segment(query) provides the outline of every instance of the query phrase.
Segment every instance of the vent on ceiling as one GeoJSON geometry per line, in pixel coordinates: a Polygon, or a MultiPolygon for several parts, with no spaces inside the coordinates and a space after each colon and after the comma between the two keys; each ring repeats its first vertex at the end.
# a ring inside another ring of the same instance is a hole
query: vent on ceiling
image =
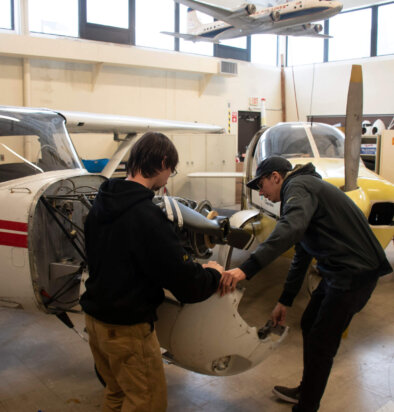
{"type": "Polygon", "coordinates": [[[225,75],[233,76],[237,76],[238,74],[238,67],[237,63],[227,61],[223,61],[223,60],[219,62],[219,73],[225,75]]]}

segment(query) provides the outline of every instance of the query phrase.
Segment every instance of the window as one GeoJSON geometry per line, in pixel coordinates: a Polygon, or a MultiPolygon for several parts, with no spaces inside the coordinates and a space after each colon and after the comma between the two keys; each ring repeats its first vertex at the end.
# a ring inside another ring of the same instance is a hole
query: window
{"type": "Polygon", "coordinates": [[[393,29],[394,15],[394,3],[390,3],[392,4],[383,5],[378,8],[378,26],[377,49],[377,55],[394,54],[394,33],[393,29]]]}
{"type": "Polygon", "coordinates": [[[136,29],[136,45],[156,48],[161,49],[174,50],[174,37],[160,33],[163,31],[174,32],[175,22],[175,4],[173,0],[136,0],[136,29]]]}
{"type": "Polygon", "coordinates": [[[87,0],[87,22],[102,25],[116,27],[125,29],[129,29],[129,23],[128,19],[129,11],[129,7],[128,0],[112,0],[109,2],[106,0],[87,0]]]}
{"type": "Polygon", "coordinates": [[[28,6],[29,10],[29,30],[32,32],[78,37],[78,0],[70,0],[66,1],[62,0],[29,0],[28,6]]]}
{"type": "MultiPolygon", "coordinates": [[[[287,61],[289,66],[304,64],[319,63],[323,62],[324,58],[324,38],[313,37],[295,36],[288,36],[287,61]]],[[[316,24],[319,30],[320,29],[319,33],[323,33],[322,29],[324,25],[324,21],[320,21],[315,23],[309,28],[313,31],[316,24]]]]}
{"type": "Polygon", "coordinates": [[[243,36],[244,37],[240,37],[227,40],[224,40],[219,43],[225,46],[228,46],[237,48],[246,49],[247,45],[247,37],[243,36]]]}
{"type": "Polygon", "coordinates": [[[304,64],[320,63],[323,62],[324,56],[324,39],[304,37],[295,37],[289,36],[288,41],[288,51],[287,58],[288,66],[292,66],[304,64]]]}
{"type": "Polygon", "coordinates": [[[135,18],[135,13],[134,0],[111,0],[110,2],[106,0],[79,0],[79,37],[86,39],[124,44],[134,44],[135,18]]]}
{"type": "Polygon", "coordinates": [[[252,35],[251,42],[251,63],[265,64],[275,66],[277,65],[277,56],[278,40],[278,36],[275,35],[263,34],[252,35]]]}
{"type": "MultiPolygon", "coordinates": [[[[198,42],[187,41],[183,39],[180,39],[180,51],[185,52],[193,53],[210,56],[213,56],[213,43],[205,42],[204,41],[198,42]]],[[[180,33],[188,33],[188,20],[192,20],[192,16],[188,15],[186,6],[180,4],[180,33]]],[[[194,10],[194,15],[198,22],[203,25],[214,21],[213,17],[203,13],[194,10]]]]}
{"type": "Polygon", "coordinates": [[[65,119],[60,115],[49,111],[29,110],[13,110],[1,109],[0,114],[0,145],[3,156],[0,166],[0,182],[15,179],[48,171],[81,168],[78,158],[65,130],[65,119]]]}
{"type": "Polygon", "coordinates": [[[297,37],[289,36],[288,41],[288,65],[290,66],[304,64],[319,63],[323,62],[324,56],[324,39],[320,38],[301,37],[297,37]]]}
{"type": "Polygon", "coordinates": [[[370,8],[349,12],[343,13],[333,17],[329,21],[330,35],[334,37],[329,39],[329,61],[366,57],[370,56],[371,44],[371,8],[370,8]]]}
{"type": "Polygon", "coordinates": [[[217,57],[230,58],[247,61],[251,60],[250,56],[251,52],[251,41],[250,36],[246,37],[243,37],[226,40],[221,41],[220,44],[215,44],[214,49],[214,55],[217,57]]]}
{"type": "Polygon", "coordinates": [[[7,29],[12,29],[14,28],[13,15],[13,1],[11,0],[0,0],[0,28],[7,29]]]}

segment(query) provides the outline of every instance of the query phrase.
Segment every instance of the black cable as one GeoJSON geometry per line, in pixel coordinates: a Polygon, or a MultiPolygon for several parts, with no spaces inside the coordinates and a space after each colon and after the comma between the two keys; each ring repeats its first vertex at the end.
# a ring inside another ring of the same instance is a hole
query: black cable
{"type": "Polygon", "coordinates": [[[53,210],[59,214],[73,226],[79,230],[80,232],[84,233],[84,230],[76,224],[70,219],[62,212],[58,209],[54,207],[53,206],[53,210]]]}
{"type": "Polygon", "coordinates": [[[47,306],[57,299],[57,298],[62,296],[67,292],[73,287],[76,285],[72,284],[69,288],[64,291],[62,290],[65,288],[71,283],[76,281],[78,277],[81,273],[83,269],[82,267],[75,272],[70,274],[69,276],[74,276],[71,278],[60,287],[49,299],[46,303],[46,307],[47,306]]]}
{"type": "Polygon", "coordinates": [[[86,261],[86,257],[84,254],[75,242],[73,238],[64,227],[63,225],[55,214],[53,210],[53,209],[57,210],[51,206],[45,197],[46,196],[41,196],[40,200],[41,200],[46,208],[50,214],[54,219],[60,228],[69,240],[83,260],[85,263],[86,261]]]}

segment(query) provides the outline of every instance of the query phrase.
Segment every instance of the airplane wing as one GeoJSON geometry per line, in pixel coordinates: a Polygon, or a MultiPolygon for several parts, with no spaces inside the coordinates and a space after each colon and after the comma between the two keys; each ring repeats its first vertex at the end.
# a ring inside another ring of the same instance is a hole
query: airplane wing
{"type": "Polygon", "coordinates": [[[256,8],[254,4],[249,3],[240,7],[237,9],[232,9],[216,6],[212,4],[206,2],[194,0],[173,0],[176,2],[184,5],[198,11],[202,12],[211,16],[215,19],[223,21],[235,26],[241,24],[246,21],[250,22],[249,15],[255,12],[256,8]]]}
{"type": "Polygon", "coordinates": [[[212,38],[201,36],[183,33],[172,32],[162,31],[161,33],[168,35],[170,35],[177,38],[182,38],[182,39],[195,42],[200,41],[215,43],[219,43],[219,41],[212,38]]]}
{"type": "Polygon", "coordinates": [[[333,36],[322,34],[310,32],[311,33],[305,32],[307,33],[297,33],[287,34],[289,35],[299,37],[311,37],[324,39],[333,38],[333,36]]]}
{"type": "Polygon", "coordinates": [[[186,176],[196,178],[232,178],[243,177],[243,173],[241,172],[193,172],[195,173],[190,173],[186,176]]]}
{"type": "Polygon", "coordinates": [[[174,121],[130,116],[118,115],[101,114],[82,112],[61,111],[60,113],[66,120],[67,130],[71,133],[124,133],[129,134],[150,131],[171,132],[169,131],[198,133],[223,133],[224,129],[219,126],[208,124],[194,122],[174,121]]]}
{"type": "Polygon", "coordinates": [[[325,38],[331,38],[333,37],[322,33],[323,27],[321,24],[306,23],[308,24],[303,24],[287,27],[281,28],[274,30],[274,33],[279,35],[298,36],[310,37],[325,38]]]}

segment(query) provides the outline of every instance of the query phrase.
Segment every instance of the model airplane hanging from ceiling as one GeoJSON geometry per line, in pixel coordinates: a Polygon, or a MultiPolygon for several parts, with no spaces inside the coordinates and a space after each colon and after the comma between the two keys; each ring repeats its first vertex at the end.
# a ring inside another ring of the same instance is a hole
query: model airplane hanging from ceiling
{"type": "Polygon", "coordinates": [[[162,33],[194,42],[201,41],[216,43],[225,40],[255,34],[266,34],[317,37],[326,38],[330,36],[320,33],[324,30],[322,25],[310,23],[327,19],[339,13],[342,9],[342,5],[339,1],[321,0],[296,0],[263,7],[252,4],[245,4],[235,9],[225,8],[205,2],[194,0],[173,0],[188,7],[188,33],[166,32],[162,33]],[[213,17],[215,21],[203,24],[199,21],[196,11],[200,11],[213,17]]]}

